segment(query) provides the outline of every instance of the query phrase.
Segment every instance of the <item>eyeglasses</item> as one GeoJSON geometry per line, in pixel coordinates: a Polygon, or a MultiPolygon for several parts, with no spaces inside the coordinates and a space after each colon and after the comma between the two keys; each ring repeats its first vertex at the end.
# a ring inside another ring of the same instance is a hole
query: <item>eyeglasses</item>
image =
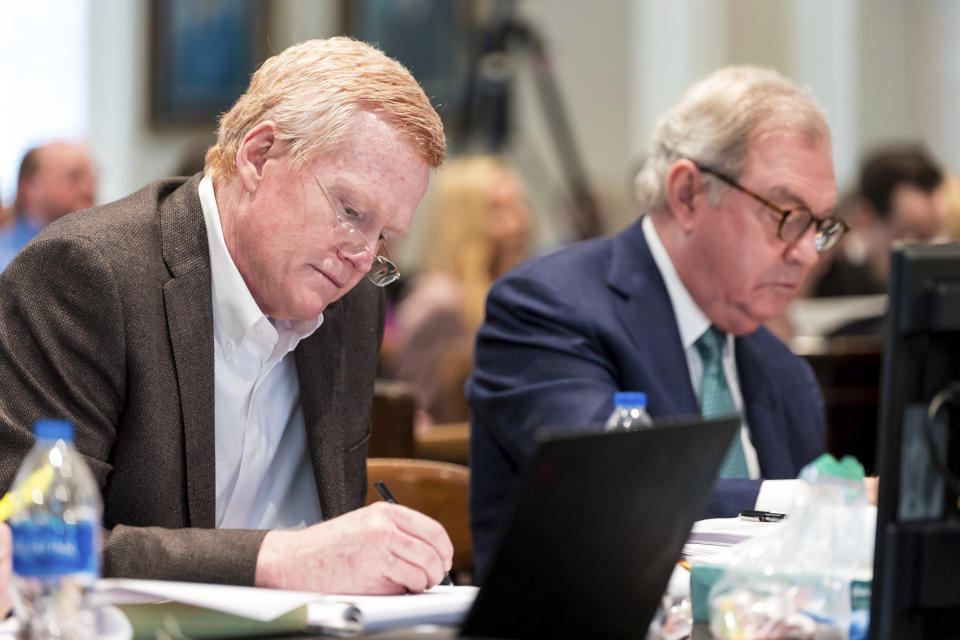
{"type": "MultiPolygon", "coordinates": [[[[336,217],[337,223],[333,231],[339,235],[337,249],[342,252],[350,258],[359,259],[365,258],[368,254],[374,256],[371,268],[367,274],[367,278],[377,286],[384,287],[398,280],[400,276],[398,268],[390,259],[387,253],[386,242],[382,237],[377,240],[376,252],[370,248],[366,235],[353,223],[344,219],[337,210],[327,192],[316,176],[312,169],[309,169],[325,200],[336,217]]],[[[344,215],[351,215],[349,208],[344,215]]]]}
{"type": "Polygon", "coordinates": [[[715,177],[730,186],[748,195],[780,215],[780,221],[778,229],[778,237],[784,242],[793,243],[804,235],[812,224],[816,226],[815,245],[818,252],[824,252],[834,247],[842,237],[849,229],[847,223],[836,215],[831,215],[824,218],[818,218],[807,208],[802,206],[792,209],[782,209],[765,198],[748,189],[726,175],[701,165],[695,161],[691,160],[699,170],[715,177]]]}

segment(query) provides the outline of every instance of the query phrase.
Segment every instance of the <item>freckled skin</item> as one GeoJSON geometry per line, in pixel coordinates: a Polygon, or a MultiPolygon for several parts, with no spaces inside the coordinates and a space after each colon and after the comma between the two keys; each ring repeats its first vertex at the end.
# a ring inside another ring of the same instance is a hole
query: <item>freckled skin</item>
{"type": "MultiPolygon", "coordinates": [[[[333,228],[336,220],[308,168],[292,172],[283,145],[278,143],[276,154],[268,159],[256,189],[241,196],[232,211],[221,210],[221,220],[228,249],[252,295],[264,313],[278,319],[307,320],[316,318],[327,305],[344,295],[363,278],[370,266],[370,259],[353,262],[337,251],[333,228]]],[[[348,199],[351,207],[375,215],[377,222],[377,233],[367,240],[374,245],[380,232],[387,237],[405,234],[429,181],[429,167],[412,144],[379,116],[369,112],[360,112],[352,133],[337,152],[312,159],[309,164],[333,200],[348,199]]]]}

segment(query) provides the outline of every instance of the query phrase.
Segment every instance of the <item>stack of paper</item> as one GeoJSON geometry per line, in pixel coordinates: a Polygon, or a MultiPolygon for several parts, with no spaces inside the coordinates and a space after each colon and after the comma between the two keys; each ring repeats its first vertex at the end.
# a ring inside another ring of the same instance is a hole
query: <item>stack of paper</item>
{"type": "Polygon", "coordinates": [[[779,529],[784,521],[770,523],[742,520],[738,518],[721,518],[697,521],[694,525],[682,552],[682,556],[691,563],[721,564],[729,557],[731,547],[741,542],[758,536],[767,535],[779,529]]]}

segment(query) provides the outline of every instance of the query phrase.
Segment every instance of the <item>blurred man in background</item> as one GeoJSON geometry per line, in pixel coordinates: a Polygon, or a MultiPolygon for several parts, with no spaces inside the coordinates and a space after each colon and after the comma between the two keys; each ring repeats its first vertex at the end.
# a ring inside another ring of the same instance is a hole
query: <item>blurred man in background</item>
{"type": "Polygon", "coordinates": [[[92,207],[96,199],[97,177],[88,151],[82,146],[61,141],[57,141],[31,149],[23,157],[18,176],[17,195],[13,207],[13,220],[0,230],[0,269],[4,268],[18,251],[24,246],[42,229],[54,221],[71,212],[92,207]]]}
{"type": "Polygon", "coordinates": [[[848,218],[853,231],[844,243],[843,252],[837,252],[812,290],[814,296],[840,296],[881,294],[886,292],[889,274],[890,250],[896,244],[935,241],[941,236],[947,208],[943,171],[924,149],[914,146],[896,146],[880,149],[867,156],[862,164],[857,192],[850,200],[848,218]]]}

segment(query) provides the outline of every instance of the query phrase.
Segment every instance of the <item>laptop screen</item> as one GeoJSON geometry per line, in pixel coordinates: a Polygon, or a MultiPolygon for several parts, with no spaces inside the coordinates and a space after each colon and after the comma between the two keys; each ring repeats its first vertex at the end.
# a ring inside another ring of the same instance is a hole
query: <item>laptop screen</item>
{"type": "Polygon", "coordinates": [[[477,598],[461,631],[462,635],[513,638],[540,637],[635,637],[644,635],[694,520],[700,515],[727,449],[741,422],[737,415],[727,419],[682,421],[629,432],[548,435],[540,441],[502,521],[498,544],[477,598]]]}

